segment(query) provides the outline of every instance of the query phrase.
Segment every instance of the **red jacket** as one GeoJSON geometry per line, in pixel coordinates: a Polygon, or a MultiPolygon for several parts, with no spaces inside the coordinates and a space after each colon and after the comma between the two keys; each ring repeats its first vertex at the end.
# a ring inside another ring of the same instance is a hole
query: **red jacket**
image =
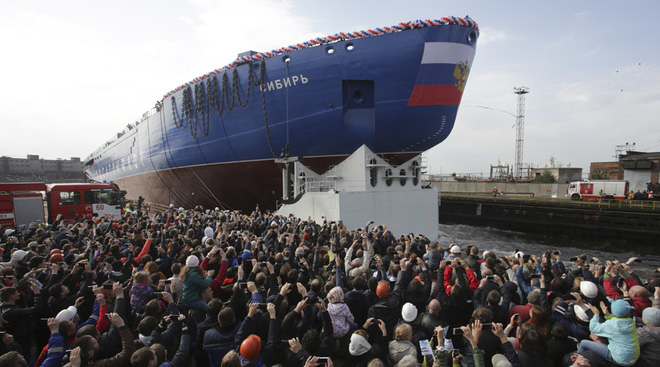
{"type": "MultiPolygon", "coordinates": [[[[453,272],[453,268],[450,266],[446,266],[444,272],[444,284],[445,292],[449,295],[453,287],[451,279],[453,272]]],[[[474,292],[478,288],[479,284],[475,275],[473,271],[469,268],[466,269],[466,274],[468,278],[469,288],[474,292]]]]}

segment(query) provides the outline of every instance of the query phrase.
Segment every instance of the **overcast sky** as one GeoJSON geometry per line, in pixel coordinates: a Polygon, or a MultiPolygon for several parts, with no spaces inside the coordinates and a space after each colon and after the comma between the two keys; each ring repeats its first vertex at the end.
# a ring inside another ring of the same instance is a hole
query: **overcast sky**
{"type": "Polygon", "coordinates": [[[234,60],[238,53],[248,50],[267,51],[318,36],[396,24],[402,21],[468,15],[478,22],[481,32],[477,52],[453,132],[447,140],[427,153],[430,173],[488,173],[490,164],[515,163],[515,131],[516,98],[512,88],[525,85],[530,88],[526,103],[524,162],[537,166],[547,165],[552,155],[560,164],[584,168],[587,173],[590,162],[612,161],[616,145],[635,142],[638,151],[660,151],[660,29],[656,23],[660,10],[658,1],[484,1],[350,1],[270,0],[230,1],[195,0],[123,1],[34,1],[4,1],[0,9],[0,30],[3,56],[0,60],[0,122],[3,136],[0,155],[24,158],[28,154],[37,154],[47,159],[77,157],[83,158],[141,116],[172,88],[234,60]]]}

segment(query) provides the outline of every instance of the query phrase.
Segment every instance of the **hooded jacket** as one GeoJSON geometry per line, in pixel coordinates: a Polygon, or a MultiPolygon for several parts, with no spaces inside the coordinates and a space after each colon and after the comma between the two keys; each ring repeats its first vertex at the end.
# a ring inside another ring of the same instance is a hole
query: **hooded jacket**
{"type": "Polygon", "coordinates": [[[207,240],[209,239],[213,239],[213,236],[214,232],[212,227],[206,227],[204,230],[204,235],[205,235],[202,239],[201,243],[203,246],[205,245],[207,240]]]}
{"type": "Polygon", "coordinates": [[[660,358],[660,327],[645,326],[638,329],[638,336],[641,352],[638,362],[636,366],[641,367],[647,367],[656,366],[660,358]]]}
{"type": "Polygon", "coordinates": [[[344,301],[344,291],[339,287],[335,287],[328,293],[327,297],[330,302],[327,308],[329,314],[332,321],[333,331],[333,338],[340,338],[347,334],[350,329],[350,325],[354,320],[353,316],[349,308],[344,301]]]}
{"type": "Polygon", "coordinates": [[[615,362],[623,366],[631,366],[636,362],[640,355],[640,346],[638,340],[637,330],[632,318],[618,318],[611,315],[606,315],[606,322],[600,323],[600,317],[593,317],[590,321],[590,331],[596,335],[608,338],[609,343],[608,348],[615,362]]]}
{"type": "Polygon", "coordinates": [[[389,343],[388,350],[388,358],[392,365],[397,364],[401,359],[407,355],[413,356],[417,360],[417,351],[414,345],[409,341],[398,341],[394,340],[389,343]]]}

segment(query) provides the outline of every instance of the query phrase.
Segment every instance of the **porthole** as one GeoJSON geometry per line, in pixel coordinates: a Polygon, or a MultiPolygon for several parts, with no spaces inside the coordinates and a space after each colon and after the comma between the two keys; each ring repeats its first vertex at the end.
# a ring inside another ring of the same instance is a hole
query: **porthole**
{"type": "Polygon", "coordinates": [[[282,58],[283,62],[288,63],[290,63],[291,60],[289,56],[287,55],[286,55],[282,58]]]}
{"type": "Polygon", "coordinates": [[[406,172],[405,169],[401,169],[399,173],[399,176],[401,176],[400,181],[401,186],[405,186],[407,179],[405,176],[406,176],[406,172]]]}
{"type": "Polygon", "coordinates": [[[331,46],[330,46],[326,48],[326,52],[329,56],[330,55],[334,54],[335,51],[333,47],[331,46]]]}
{"type": "Polygon", "coordinates": [[[477,36],[476,31],[472,30],[467,35],[467,42],[469,45],[473,45],[476,41],[477,40],[477,36]]]}
{"type": "Polygon", "coordinates": [[[420,173],[419,164],[417,161],[413,161],[412,166],[413,172],[413,176],[412,181],[414,186],[417,186],[419,182],[419,175],[420,173]]]}
{"type": "Polygon", "coordinates": [[[377,183],[377,177],[378,169],[376,165],[377,163],[376,159],[372,158],[369,162],[369,163],[372,167],[370,169],[370,183],[372,187],[375,187],[377,183]]]}
{"type": "Polygon", "coordinates": [[[355,48],[354,44],[350,43],[346,44],[346,50],[349,51],[353,51],[355,48]]]}

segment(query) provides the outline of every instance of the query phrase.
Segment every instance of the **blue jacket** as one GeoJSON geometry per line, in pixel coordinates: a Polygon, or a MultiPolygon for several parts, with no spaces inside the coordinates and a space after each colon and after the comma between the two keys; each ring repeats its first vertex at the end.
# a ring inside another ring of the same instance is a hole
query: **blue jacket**
{"type": "Polygon", "coordinates": [[[608,348],[615,362],[623,366],[631,366],[636,362],[640,354],[640,348],[637,335],[637,331],[633,319],[629,318],[617,318],[607,314],[605,322],[601,323],[599,317],[593,317],[590,321],[590,331],[595,335],[608,338],[609,343],[608,348]]]}
{"type": "Polygon", "coordinates": [[[213,367],[220,367],[222,358],[229,352],[233,350],[236,350],[246,335],[239,335],[239,330],[242,323],[237,323],[232,330],[225,329],[221,329],[218,327],[207,330],[204,335],[203,344],[203,349],[208,353],[210,365],[213,367]]]}
{"type": "Polygon", "coordinates": [[[41,366],[46,367],[58,367],[62,365],[62,360],[65,353],[64,343],[64,339],[60,333],[53,333],[50,337],[48,343],[48,350],[46,358],[41,366]]]}

